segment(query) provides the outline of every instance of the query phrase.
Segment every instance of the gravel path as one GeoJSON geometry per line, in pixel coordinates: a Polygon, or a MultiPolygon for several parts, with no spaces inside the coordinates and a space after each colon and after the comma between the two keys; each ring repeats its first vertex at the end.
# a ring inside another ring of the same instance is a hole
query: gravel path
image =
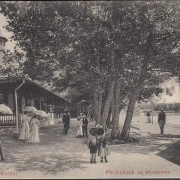
{"type": "MultiPolygon", "coordinates": [[[[137,142],[127,144],[111,145],[111,156],[108,157],[108,163],[100,163],[99,157],[97,157],[97,164],[89,164],[89,151],[86,144],[87,139],[81,138],[76,138],[76,120],[72,120],[70,129],[68,134],[64,135],[62,132],[62,123],[40,130],[40,136],[41,142],[37,144],[27,144],[18,140],[13,139],[12,136],[1,136],[2,143],[6,161],[0,163],[0,178],[9,178],[16,179],[28,178],[35,179],[39,178],[46,179],[50,178],[53,179],[57,178],[61,179],[68,178],[66,179],[89,178],[122,178],[161,177],[180,177],[180,161],[179,157],[180,143],[180,138],[173,135],[167,135],[161,136],[156,133],[153,133],[151,143],[146,139],[141,145],[137,142]]],[[[143,122],[138,124],[143,127],[143,122]]],[[[89,126],[93,126],[93,122],[89,126]]],[[[138,125],[136,122],[134,125],[138,125]]],[[[145,122],[144,126],[146,126],[145,122]]]]}

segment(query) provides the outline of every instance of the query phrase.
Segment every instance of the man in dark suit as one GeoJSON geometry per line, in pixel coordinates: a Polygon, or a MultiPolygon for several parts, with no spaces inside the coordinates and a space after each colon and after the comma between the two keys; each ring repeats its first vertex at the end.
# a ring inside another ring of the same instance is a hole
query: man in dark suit
{"type": "Polygon", "coordinates": [[[65,136],[68,132],[68,131],[70,124],[70,116],[68,112],[69,111],[65,111],[65,114],[64,112],[62,120],[64,124],[64,130],[65,136]]]}
{"type": "Polygon", "coordinates": [[[164,132],[164,126],[166,122],[166,115],[163,110],[162,108],[161,111],[158,116],[158,121],[160,128],[162,136],[164,132]]]}
{"type": "Polygon", "coordinates": [[[82,119],[83,126],[82,124],[83,130],[83,137],[85,137],[85,135],[88,139],[88,135],[87,130],[88,121],[85,115],[83,115],[83,121],[82,119]]]}

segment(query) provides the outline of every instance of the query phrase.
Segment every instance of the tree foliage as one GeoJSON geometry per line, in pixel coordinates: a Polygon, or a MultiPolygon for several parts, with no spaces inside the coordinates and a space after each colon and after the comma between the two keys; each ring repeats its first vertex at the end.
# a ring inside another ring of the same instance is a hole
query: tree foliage
{"type": "Polygon", "coordinates": [[[22,63],[23,73],[28,74],[30,78],[53,83],[57,90],[61,90],[70,87],[75,88],[79,91],[87,96],[89,100],[94,101],[94,105],[97,123],[106,124],[108,113],[111,108],[114,123],[113,132],[118,129],[119,115],[123,103],[129,103],[127,117],[121,135],[124,139],[128,138],[133,112],[134,105],[137,100],[146,100],[154,94],[158,94],[162,91],[158,85],[173,75],[179,75],[180,70],[179,53],[179,7],[176,3],[156,2],[127,2],[123,1],[87,2],[32,2],[1,2],[1,11],[8,19],[8,23],[7,30],[14,32],[13,40],[17,41],[17,45],[23,50],[24,62],[22,63]]]}

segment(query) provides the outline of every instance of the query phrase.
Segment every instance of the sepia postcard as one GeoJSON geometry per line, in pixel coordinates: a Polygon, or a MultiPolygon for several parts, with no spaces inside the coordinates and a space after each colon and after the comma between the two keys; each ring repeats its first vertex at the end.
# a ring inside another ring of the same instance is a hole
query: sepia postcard
{"type": "Polygon", "coordinates": [[[180,178],[180,39],[180,1],[157,1],[152,1],[0,1],[0,156],[0,179],[138,179],[159,179],[180,178]]]}

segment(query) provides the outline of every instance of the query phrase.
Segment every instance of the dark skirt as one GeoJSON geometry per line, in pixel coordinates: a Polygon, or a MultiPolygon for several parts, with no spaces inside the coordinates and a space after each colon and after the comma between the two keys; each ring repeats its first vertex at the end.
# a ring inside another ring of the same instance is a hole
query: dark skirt
{"type": "Polygon", "coordinates": [[[91,146],[90,149],[90,153],[92,154],[97,153],[97,146],[91,146]]]}

